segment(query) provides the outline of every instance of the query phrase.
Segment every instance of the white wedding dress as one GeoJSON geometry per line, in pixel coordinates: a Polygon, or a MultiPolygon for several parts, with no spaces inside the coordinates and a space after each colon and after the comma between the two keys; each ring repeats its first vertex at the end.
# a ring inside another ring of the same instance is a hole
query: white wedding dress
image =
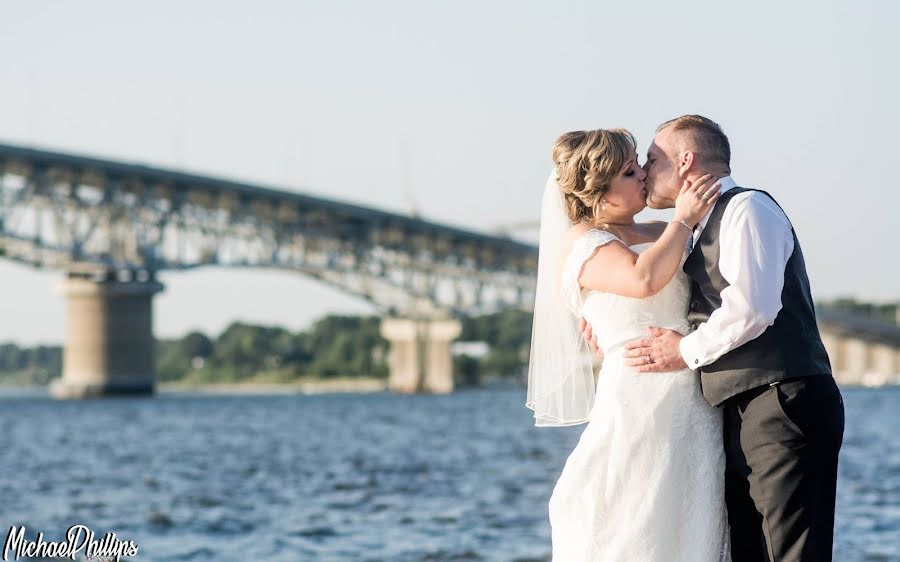
{"type": "MultiPolygon", "coordinates": [[[[603,366],[598,376],[595,399],[587,426],[567,460],[549,501],[553,562],[721,562],[730,560],[727,515],[724,500],[724,456],[721,411],[710,406],[701,395],[699,375],[690,369],[660,373],[639,373],[622,363],[625,342],[647,336],[647,326],[665,327],[686,334],[690,287],[688,278],[681,270],[656,296],[640,299],[580,289],[577,278],[584,263],[599,246],[618,239],[609,232],[594,229],[577,238],[563,267],[562,287],[571,309],[590,323],[604,351],[603,366]]],[[[635,253],[647,248],[649,243],[630,247],[635,253]]]]}

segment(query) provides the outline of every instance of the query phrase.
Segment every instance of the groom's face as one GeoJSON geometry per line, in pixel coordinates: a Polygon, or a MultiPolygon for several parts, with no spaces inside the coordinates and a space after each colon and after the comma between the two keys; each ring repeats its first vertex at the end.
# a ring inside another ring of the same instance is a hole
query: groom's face
{"type": "Polygon", "coordinates": [[[667,128],[658,132],[648,150],[646,162],[643,169],[647,172],[646,187],[648,193],[647,206],[656,209],[673,208],[682,182],[676,165],[678,150],[676,135],[667,128]]]}

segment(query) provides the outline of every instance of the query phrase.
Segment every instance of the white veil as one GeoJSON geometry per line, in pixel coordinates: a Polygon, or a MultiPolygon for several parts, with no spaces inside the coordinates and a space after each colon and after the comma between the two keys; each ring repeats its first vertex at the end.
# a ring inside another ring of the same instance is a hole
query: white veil
{"type": "Polygon", "coordinates": [[[548,178],[543,196],[540,229],[539,255],[527,392],[526,406],[534,411],[535,425],[540,427],[574,425],[588,422],[595,396],[595,384],[591,355],[579,329],[579,320],[568,307],[562,290],[561,277],[564,258],[562,245],[570,226],[564,203],[564,195],[556,180],[557,176],[555,168],[548,178]]]}

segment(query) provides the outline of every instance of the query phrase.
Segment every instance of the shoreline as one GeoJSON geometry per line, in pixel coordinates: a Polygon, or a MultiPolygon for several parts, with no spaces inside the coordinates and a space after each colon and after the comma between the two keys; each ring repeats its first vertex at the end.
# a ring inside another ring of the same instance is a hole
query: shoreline
{"type": "MultiPolygon", "coordinates": [[[[384,392],[390,392],[387,379],[371,377],[360,377],[344,376],[327,379],[302,379],[281,382],[260,380],[249,380],[241,382],[215,382],[177,381],[157,382],[155,394],[172,395],[194,394],[205,395],[257,395],[274,394],[278,395],[299,394],[307,395],[345,393],[366,394],[384,392]]],[[[5,384],[0,381],[0,396],[41,396],[49,394],[49,385],[19,384],[5,384]]],[[[524,383],[515,380],[489,379],[474,387],[460,386],[454,387],[454,392],[478,390],[505,389],[525,389],[524,383]]]]}
{"type": "Polygon", "coordinates": [[[185,393],[216,394],[312,394],[335,393],[373,393],[387,390],[387,380],[368,377],[341,377],[341,378],[318,380],[302,380],[286,382],[263,382],[259,381],[194,383],[190,382],[169,382],[157,383],[157,392],[169,394],[185,393]]]}
{"type": "MultiPolygon", "coordinates": [[[[388,380],[370,377],[337,377],[333,379],[300,379],[295,381],[279,382],[249,380],[242,382],[203,382],[179,381],[157,382],[155,394],[251,395],[274,394],[305,394],[309,395],[331,393],[376,393],[388,390],[388,380]]],[[[0,384],[0,394],[8,396],[40,396],[49,394],[49,385],[21,384],[0,384]]]]}

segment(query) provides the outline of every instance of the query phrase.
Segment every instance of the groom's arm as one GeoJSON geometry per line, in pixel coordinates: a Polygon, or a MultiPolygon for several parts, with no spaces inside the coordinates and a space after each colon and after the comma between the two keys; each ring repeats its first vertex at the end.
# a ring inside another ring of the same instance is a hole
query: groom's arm
{"type": "Polygon", "coordinates": [[[781,297],[784,284],[784,271],[794,245],[790,222],[777,204],[768,196],[759,192],[746,192],[733,198],[723,216],[719,236],[720,247],[719,270],[729,286],[720,293],[721,306],[713,312],[707,322],[700,324],[695,331],[681,339],[678,350],[689,368],[697,368],[710,364],[726,353],[758,337],[773,323],[782,307],[781,297]]]}

